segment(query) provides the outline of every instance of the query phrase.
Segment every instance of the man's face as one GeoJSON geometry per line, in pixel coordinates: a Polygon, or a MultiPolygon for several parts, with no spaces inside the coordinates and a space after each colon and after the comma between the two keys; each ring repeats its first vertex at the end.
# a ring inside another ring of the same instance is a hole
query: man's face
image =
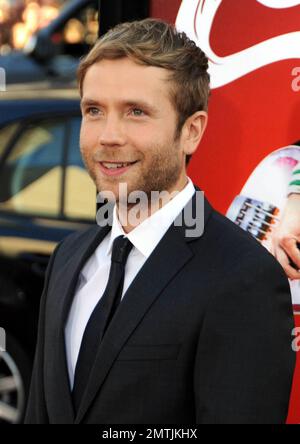
{"type": "Polygon", "coordinates": [[[119,196],[119,183],[126,183],[128,192],[137,191],[143,191],[148,194],[152,191],[170,191],[183,188],[186,182],[185,163],[185,157],[181,145],[181,139],[175,140],[177,120],[177,114],[171,102],[169,92],[170,85],[167,81],[168,72],[161,68],[139,65],[127,58],[115,60],[104,60],[93,65],[88,69],[83,83],[82,106],[82,122],[80,140],[81,153],[87,169],[95,183],[99,192],[106,191],[113,192],[117,201],[119,196]],[[116,164],[126,164],[125,167],[115,168],[116,164]]]}

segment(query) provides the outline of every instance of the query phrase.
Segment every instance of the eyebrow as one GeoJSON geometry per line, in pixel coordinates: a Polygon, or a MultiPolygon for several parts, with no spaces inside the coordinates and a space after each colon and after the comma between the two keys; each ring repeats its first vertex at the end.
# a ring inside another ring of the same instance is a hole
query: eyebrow
{"type": "MultiPolygon", "coordinates": [[[[158,111],[158,109],[152,105],[142,100],[129,100],[125,101],[120,101],[119,104],[123,106],[127,106],[130,107],[134,106],[140,108],[142,108],[154,113],[158,111]]],[[[102,104],[96,100],[89,98],[83,98],[80,103],[81,107],[92,106],[102,106],[102,104]]]]}
{"type": "Polygon", "coordinates": [[[90,105],[99,105],[101,104],[96,101],[92,99],[86,98],[82,98],[84,99],[81,99],[80,103],[81,107],[87,106],[90,105]]]}

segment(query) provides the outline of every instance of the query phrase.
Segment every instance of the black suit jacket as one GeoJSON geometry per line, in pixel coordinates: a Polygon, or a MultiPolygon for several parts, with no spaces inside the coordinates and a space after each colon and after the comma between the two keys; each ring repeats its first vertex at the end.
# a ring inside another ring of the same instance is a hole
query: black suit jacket
{"type": "MultiPolygon", "coordinates": [[[[284,423],[286,419],[295,360],[291,346],[294,323],[288,282],[280,265],[256,240],[217,212],[205,200],[205,230],[201,237],[186,237],[186,227],[172,224],[128,289],[99,347],[95,364],[77,415],[73,412],[66,361],[64,330],[80,270],[111,228],[95,226],[85,231],[73,234],[59,244],[50,260],[41,303],[38,340],[30,394],[25,423],[163,424],[240,423],[284,423]]],[[[195,208],[196,193],[189,203],[195,208]]]]}

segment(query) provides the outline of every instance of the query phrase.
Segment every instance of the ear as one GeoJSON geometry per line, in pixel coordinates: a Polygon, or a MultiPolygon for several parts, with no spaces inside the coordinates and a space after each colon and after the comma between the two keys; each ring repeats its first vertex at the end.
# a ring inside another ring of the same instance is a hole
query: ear
{"type": "Polygon", "coordinates": [[[202,138],[207,125],[208,117],[207,112],[203,111],[198,111],[188,118],[185,123],[182,132],[183,141],[182,147],[183,145],[183,150],[186,155],[192,155],[197,149],[200,142],[202,138]]]}

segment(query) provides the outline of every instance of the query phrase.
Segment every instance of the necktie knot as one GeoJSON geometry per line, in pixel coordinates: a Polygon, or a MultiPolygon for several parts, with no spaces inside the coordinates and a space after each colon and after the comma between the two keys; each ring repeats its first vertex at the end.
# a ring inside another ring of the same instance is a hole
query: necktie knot
{"type": "Polygon", "coordinates": [[[113,243],[112,254],[111,261],[113,262],[117,262],[123,265],[125,265],[126,262],[129,254],[133,246],[129,239],[121,235],[116,238],[113,243]]]}

